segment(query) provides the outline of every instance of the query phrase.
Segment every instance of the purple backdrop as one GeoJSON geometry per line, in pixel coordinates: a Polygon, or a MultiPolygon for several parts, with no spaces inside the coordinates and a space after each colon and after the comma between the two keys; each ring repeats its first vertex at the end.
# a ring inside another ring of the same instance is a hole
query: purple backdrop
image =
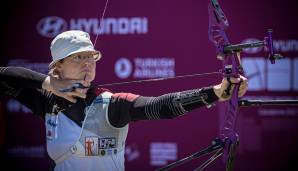
{"type": "MultiPolygon", "coordinates": [[[[197,73],[218,71],[222,64],[216,59],[215,49],[208,39],[208,21],[207,0],[196,1],[192,0],[150,0],[145,1],[135,0],[116,1],[110,0],[103,23],[103,29],[99,29],[99,23],[106,0],[46,1],[31,0],[19,2],[1,7],[3,22],[1,30],[2,52],[0,62],[2,66],[9,65],[22,66],[46,73],[48,64],[51,60],[49,48],[52,37],[63,30],[74,29],[80,29],[89,32],[94,43],[97,33],[100,33],[95,47],[103,52],[103,58],[98,62],[97,69],[96,83],[107,83],[197,73]]],[[[235,0],[222,0],[220,3],[230,22],[228,33],[232,42],[237,43],[248,41],[254,39],[262,40],[268,27],[273,29],[274,47],[277,52],[282,54],[287,58],[272,66],[266,63],[263,50],[257,48],[243,52],[243,63],[246,74],[250,81],[249,85],[250,89],[245,98],[252,99],[298,99],[298,30],[296,9],[297,3],[291,0],[278,0],[274,1],[264,0],[239,1],[235,0]]],[[[126,156],[126,170],[152,170],[163,166],[197,151],[209,145],[212,140],[217,136],[221,117],[220,111],[222,106],[218,104],[211,109],[201,108],[175,120],[153,121],[142,121],[130,124],[130,130],[127,141],[126,156]]],[[[240,145],[235,163],[235,170],[247,171],[254,170],[288,170],[297,168],[297,155],[298,107],[261,107],[259,108],[241,108],[237,122],[237,127],[240,137],[240,145]]],[[[46,153],[43,122],[32,115],[30,111],[11,99],[3,99],[0,107],[1,113],[1,160],[14,169],[33,170],[45,170],[50,166],[50,161],[46,153]]],[[[215,75],[208,76],[147,83],[108,87],[112,92],[129,92],[149,96],[154,96],[172,92],[212,85],[217,83],[221,80],[221,76],[215,75]]],[[[191,170],[200,164],[203,160],[195,160],[175,170],[191,170]]],[[[209,170],[223,170],[224,166],[219,159],[215,164],[210,166],[209,170]]]]}

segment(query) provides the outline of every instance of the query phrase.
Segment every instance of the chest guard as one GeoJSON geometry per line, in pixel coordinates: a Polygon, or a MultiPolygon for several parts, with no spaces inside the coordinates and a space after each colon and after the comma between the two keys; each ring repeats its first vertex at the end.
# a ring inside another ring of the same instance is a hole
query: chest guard
{"type": "Polygon", "coordinates": [[[85,118],[83,122],[81,131],[78,140],[64,153],[59,157],[55,159],[55,163],[59,163],[67,159],[71,155],[75,155],[81,157],[91,156],[104,157],[116,155],[123,151],[125,147],[125,141],[127,136],[128,130],[128,125],[121,128],[117,128],[112,126],[109,121],[108,116],[108,108],[112,94],[109,92],[105,92],[96,97],[96,98],[91,105],[85,108],[85,118]]]}

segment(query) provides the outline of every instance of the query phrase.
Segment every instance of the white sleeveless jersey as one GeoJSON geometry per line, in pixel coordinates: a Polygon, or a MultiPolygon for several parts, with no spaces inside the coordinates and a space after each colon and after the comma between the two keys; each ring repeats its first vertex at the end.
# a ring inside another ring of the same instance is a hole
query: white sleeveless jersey
{"type": "Polygon", "coordinates": [[[124,160],[125,142],[128,130],[128,125],[122,128],[115,128],[109,123],[108,116],[108,107],[112,93],[105,92],[97,96],[90,106],[86,107],[85,112],[85,118],[82,124],[82,128],[66,116],[61,111],[56,115],[46,114],[45,120],[47,140],[47,150],[49,155],[56,163],[55,171],[124,171],[124,160]]]}

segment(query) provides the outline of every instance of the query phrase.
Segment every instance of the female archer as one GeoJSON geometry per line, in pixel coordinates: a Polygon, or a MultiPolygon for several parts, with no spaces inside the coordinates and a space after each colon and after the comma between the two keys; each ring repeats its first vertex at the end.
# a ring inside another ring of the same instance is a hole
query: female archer
{"type": "MultiPolygon", "coordinates": [[[[105,170],[114,171],[124,170],[124,153],[125,143],[128,131],[128,124],[132,121],[146,120],[169,119],[175,118],[195,109],[204,106],[209,106],[217,101],[224,101],[230,99],[225,90],[228,89],[229,84],[226,77],[220,84],[208,87],[166,94],[156,97],[147,97],[130,93],[113,93],[106,89],[89,86],[95,77],[96,63],[102,56],[100,52],[95,50],[88,33],[81,31],[74,30],[64,32],[55,37],[52,42],[50,48],[53,61],[49,64],[49,74],[45,75],[34,71],[19,67],[0,67],[0,74],[1,78],[0,87],[1,94],[11,96],[32,110],[34,114],[42,118],[46,127],[47,149],[49,156],[56,162],[55,171],[65,170],[80,171],[105,170]],[[74,84],[81,85],[68,91],[61,91],[73,86],[74,84]]],[[[235,84],[240,84],[238,95],[240,97],[244,95],[247,90],[247,79],[241,75],[240,78],[231,78],[231,82],[235,84]]]]}

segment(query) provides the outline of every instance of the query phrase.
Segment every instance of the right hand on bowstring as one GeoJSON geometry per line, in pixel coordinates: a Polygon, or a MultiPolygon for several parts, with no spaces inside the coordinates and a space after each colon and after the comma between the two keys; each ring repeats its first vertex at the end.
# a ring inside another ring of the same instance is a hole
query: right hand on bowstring
{"type": "Polygon", "coordinates": [[[61,90],[69,88],[71,88],[74,84],[79,83],[86,87],[90,86],[90,83],[84,80],[75,80],[63,79],[59,79],[55,77],[49,76],[47,76],[42,85],[42,88],[48,91],[73,103],[76,103],[77,99],[75,98],[81,98],[85,99],[88,88],[76,88],[72,91],[66,92],[62,92],[61,90]]]}

